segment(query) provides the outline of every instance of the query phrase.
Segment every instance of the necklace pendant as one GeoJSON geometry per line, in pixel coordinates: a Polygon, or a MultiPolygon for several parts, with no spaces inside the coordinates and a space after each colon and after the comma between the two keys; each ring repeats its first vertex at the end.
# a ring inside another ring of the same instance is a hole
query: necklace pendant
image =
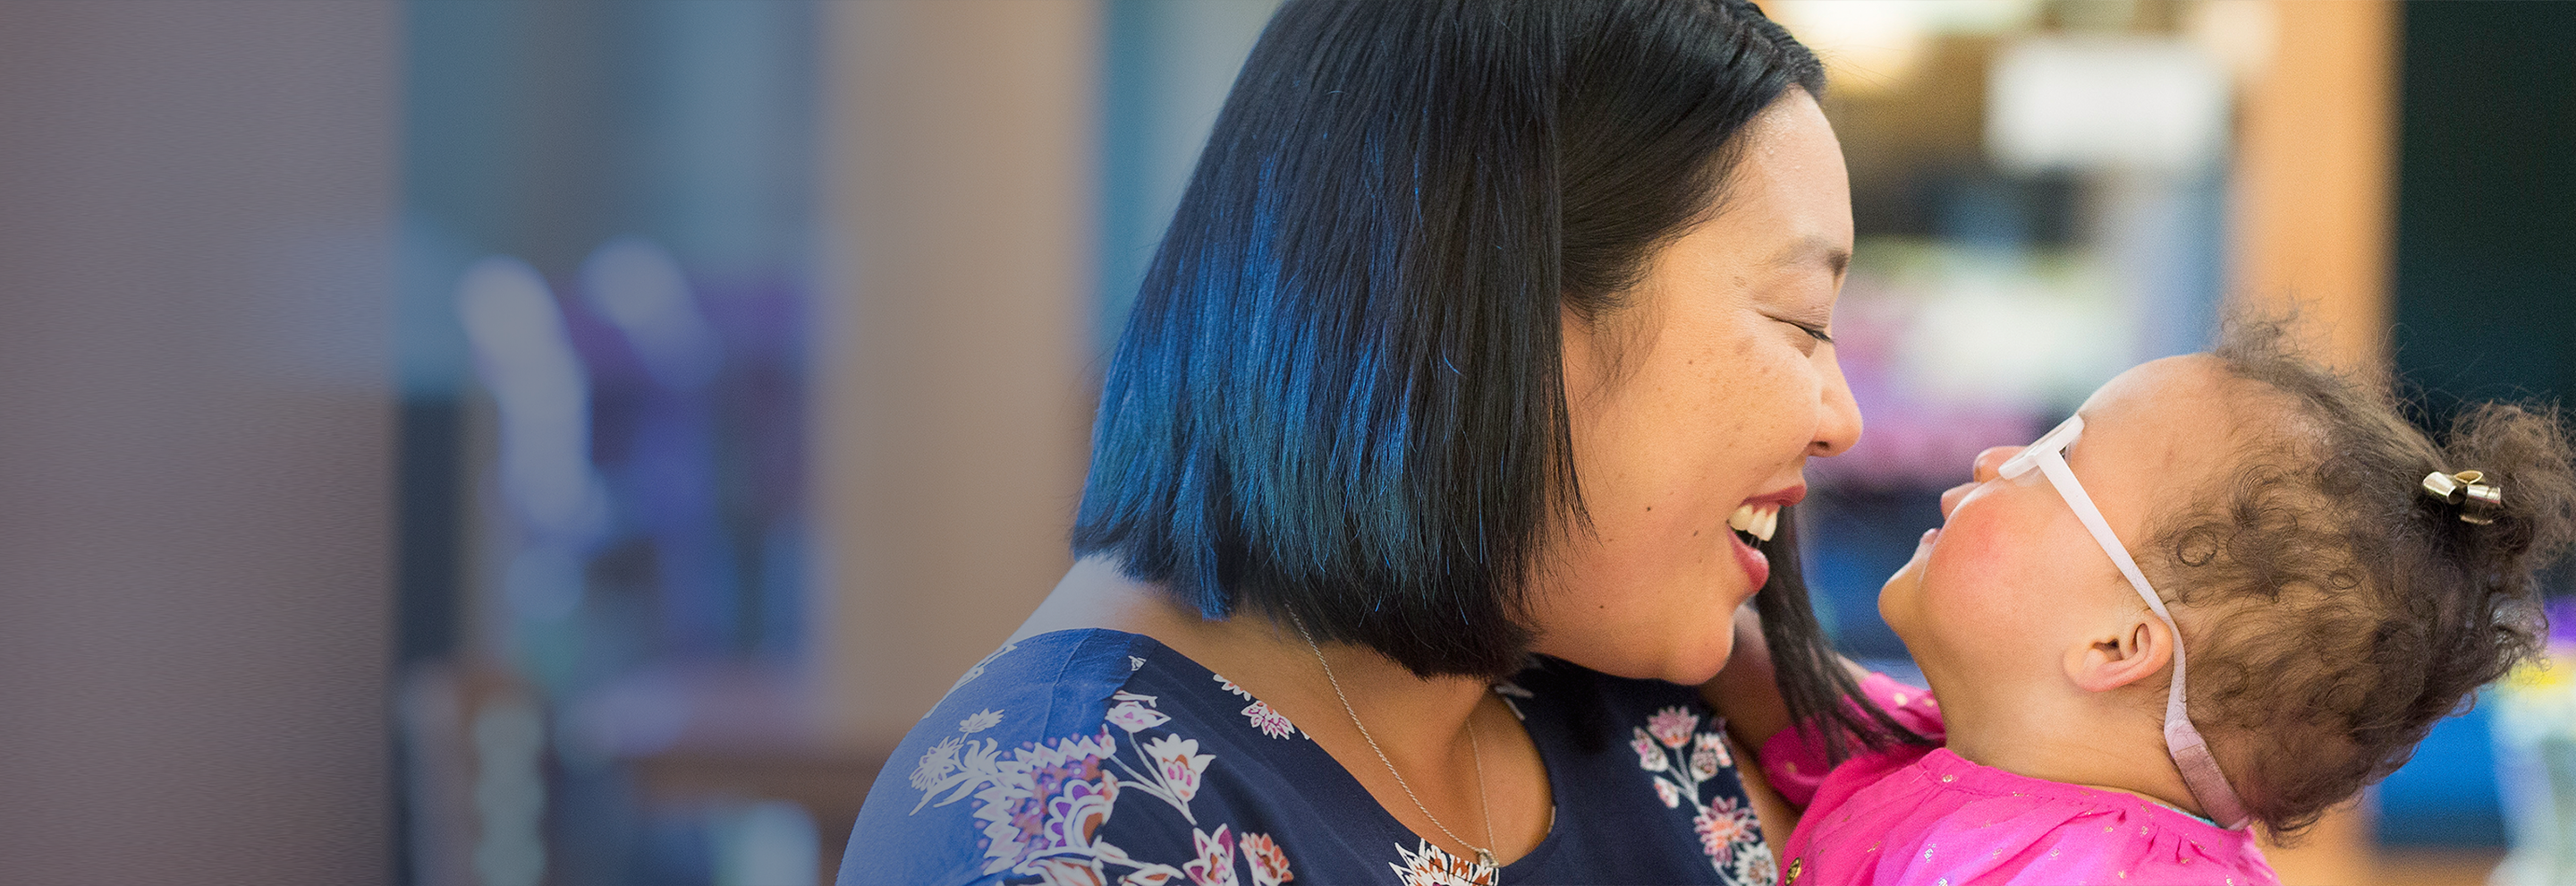
{"type": "Polygon", "coordinates": [[[1478,848],[1477,852],[1478,860],[1478,865],[1490,868],[1498,868],[1499,866],[1496,859],[1489,849],[1478,848]]]}

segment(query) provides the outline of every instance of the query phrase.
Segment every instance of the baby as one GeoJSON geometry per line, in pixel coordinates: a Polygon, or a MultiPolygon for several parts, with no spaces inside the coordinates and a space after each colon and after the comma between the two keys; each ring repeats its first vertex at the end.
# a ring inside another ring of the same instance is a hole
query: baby
{"type": "Polygon", "coordinates": [[[1879,609],[1921,666],[1930,695],[1871,673],[1858,691],[1923,741],[1829,732],[1876,717],[1786,723],[1777,696],[1713,685],[1712,697],[1802,818],[1786,844],[1784,884],[2259,884],[2276,882],[2247,825],[2293,834],[2405,761],[2432,725],[2533,650],[2538,623],[2534,571],[2576,536],[2576,468],[2555,415],[2494,403],[2467,410],[2438,443],[2411,426],[2384,392],[2312,366],[2286,351],[2277,325],[2236,326],[2218,351],[2144,363],[2103,385],[2070,420],[2031,446],[1990,450],[1975,460],[1974,481],[1943,493],[1944,526],[1925,533],[1910,562],[1884,585],[1879,609]],[[1836,764],[1842,744],[1871,746],[1836,764]]]}

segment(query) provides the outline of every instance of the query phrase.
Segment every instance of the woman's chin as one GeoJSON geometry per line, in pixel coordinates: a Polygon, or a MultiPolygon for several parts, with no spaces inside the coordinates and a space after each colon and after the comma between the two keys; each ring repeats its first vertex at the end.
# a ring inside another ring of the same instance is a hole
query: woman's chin
{"type": "Polygon", "coordinates": [[[1697,685],[1713,678],[1724,667],[1732,653],[1733,631],[1731,620],[1716,623],[1705,632],[1674,639],[1660,648],[1639,648],[1634,636],[1623,638],[1629,642],[1596,642],[1577,648],[1553,649],[1544,640],[1532,650],[1614,677],[1661,680],[1686,685],[1697,685]]]}

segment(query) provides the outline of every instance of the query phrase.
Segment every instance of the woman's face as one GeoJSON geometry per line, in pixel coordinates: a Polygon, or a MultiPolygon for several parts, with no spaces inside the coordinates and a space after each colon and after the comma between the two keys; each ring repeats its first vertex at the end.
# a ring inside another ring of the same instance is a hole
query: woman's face
{"type": "Polygon", "coordinates": [[[1565,319],[1563,364],[1576,474],[1589,524],[1571,526],[1554,546],[1530,597],[1530,625],[1540,633],[1535,650],[1614,675],[1698,684],[1716,674],[1731,652],[1731,614],[1765,582],[1769,566],[1728,525],[1738,509],[1773,510],[1803,497],[1805,459],[1846,451],[1860,436],[1861,421],[1827,339],[1853,236],[1846,172],[1837,140],[1815,101],[1794,88],[1747,126],[1742,157],[1730,174],[1721,211],[1649,257],[1640,282],[1620,308],[1592,322],[1565,319]]]}

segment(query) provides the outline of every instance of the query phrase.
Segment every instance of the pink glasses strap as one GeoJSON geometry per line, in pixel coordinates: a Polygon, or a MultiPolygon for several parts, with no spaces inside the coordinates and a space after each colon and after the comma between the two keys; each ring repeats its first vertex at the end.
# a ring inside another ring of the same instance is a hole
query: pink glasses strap
{"type": "Polygon", "coordinates": [[[2164,732],[2169,752],[2185,784],[2212,820],[2234,830],[2245,826],[2250,818],[2187,713],[2185,690],[2186,665],[2179,626],[2057,450],[2036,452],[2036,463],[2154,614],[2167,625],[2174,638],[2172,676],[2164,720],[2164,732]]]}

